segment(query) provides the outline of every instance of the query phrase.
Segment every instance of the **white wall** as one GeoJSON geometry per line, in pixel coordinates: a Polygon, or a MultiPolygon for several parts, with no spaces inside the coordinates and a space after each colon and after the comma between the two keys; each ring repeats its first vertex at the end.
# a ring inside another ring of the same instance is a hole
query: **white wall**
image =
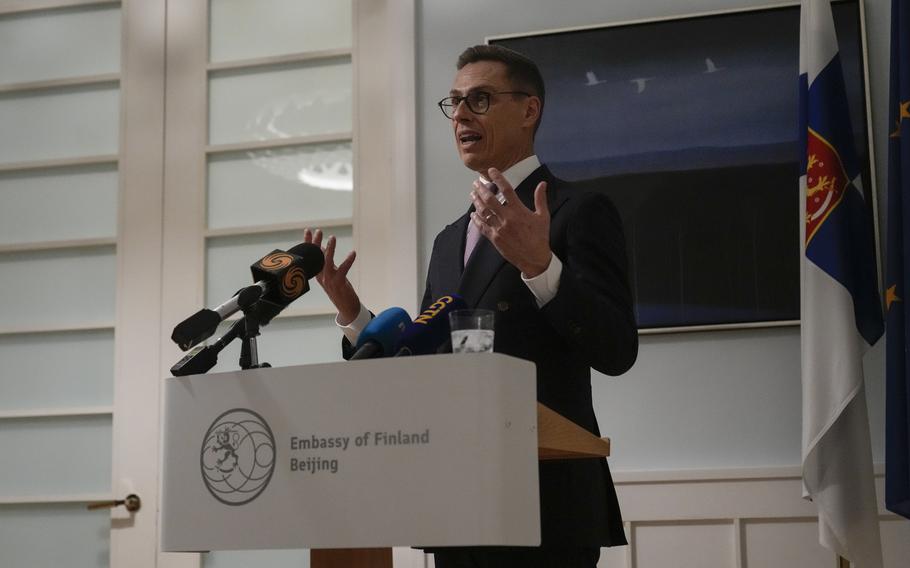
{"type": "MultiPolygon", "coordinates": [[[[800,463],[800,396],[798,328],[643,336],[638,361],[632,371],[617,379],[594,377],[595,404],[603,431],[614,439],[613,470],[663,470],[793,465],[800,463]]],[[[764,5],[761,0],[564,0],[558,3],[546,0],[449,1],[425,0],[418,4],[417,26],[419,277],[421,291],[433,240],[438,231],[466,210],[472,174],[461,165],[454,148],[449,126],[435,104],[449,90],[457,56],[466,46],[481,43],[486,36],[764,5]]],[[[879,196],[884,193],[886,161],[890,3],[886,0],[866,0],[867,29],[873,117],[879,196]]],[[[884,378],[882,341],[867,357],[867,385],[875,462],[884,461],[884,378]]]]}

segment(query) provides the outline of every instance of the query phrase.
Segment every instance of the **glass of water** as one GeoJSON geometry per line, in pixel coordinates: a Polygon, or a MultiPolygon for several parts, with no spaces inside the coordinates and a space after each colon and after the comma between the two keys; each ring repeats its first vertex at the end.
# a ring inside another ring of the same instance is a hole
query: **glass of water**
{"type": "Polygon", "coordinates": [[[449,314],[453,353],[466,353],[493,352],[495,315],[493,311],[480,309],[455,310],[449,314]]]}

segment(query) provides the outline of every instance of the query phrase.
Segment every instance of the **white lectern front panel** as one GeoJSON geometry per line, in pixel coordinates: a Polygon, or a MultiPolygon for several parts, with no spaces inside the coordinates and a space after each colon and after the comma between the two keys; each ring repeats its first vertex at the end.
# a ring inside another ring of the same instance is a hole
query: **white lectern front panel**
{"type": "Polygon", "coordinates": [[[256,370],[166,379],[162,514],[162,549],[168,551],[276,548],[338,548],[403,546],[536,545],[540,543],[537,453],[536,381],[533,363],[497,354],[474,354],[387,359],[256,370]]]}

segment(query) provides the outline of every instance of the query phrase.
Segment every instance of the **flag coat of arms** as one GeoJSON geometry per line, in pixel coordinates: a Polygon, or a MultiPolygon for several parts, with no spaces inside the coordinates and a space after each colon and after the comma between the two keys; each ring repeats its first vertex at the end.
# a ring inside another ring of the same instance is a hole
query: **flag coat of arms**
{"type": "Polygon", "coordinates": [[[801,8],[800,70],[801,175],[800,179],[801,251],[801,334],[803,414],[802,447],[804,492],[818,507],[820,543],[861,568],[879,568],[882,560],[862,362],[863,353],[883,335],[883,325],[877,274],[870,198],[864,194],[854,142],[832,13],[828,0],[802,0],[801,8]]]}

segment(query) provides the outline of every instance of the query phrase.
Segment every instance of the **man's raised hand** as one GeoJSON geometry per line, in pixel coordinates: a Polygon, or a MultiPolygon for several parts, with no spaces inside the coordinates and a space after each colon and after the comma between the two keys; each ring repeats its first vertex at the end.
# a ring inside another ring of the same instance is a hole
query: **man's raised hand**
{"type": "Polygon", "coordinates": [[[476,210],[471,214],[472,221],[491,242],[505,260],[517,267],[525,277],[529,278],[537,276],[546,270],[549,265],[552,255],[549,242],[550,215],[547,203],[547,182],[540,182],[534,192],[534,211],[527,208],[520,200],[511,185],[495,167],[488,170],[489,179],[495,183],[504,199],[500,200],[492,191],[479,181],[474,181],[474,189],[470,194],[476,210]]]}
{"type": "Polygon", "coordinates": [[[322,246],[323,238],[323,233],[321,229],[312,230],[307,227],[304,232],[304,242],[314,244],[321,247],[325,258],[325,264],[323,269],[315,278],[319,284],[324,290],[338,312],[338,322],[344,326],[354,320],[360,311],[360,299],[347,277],[349,271],[356,257],[356,252],[352,250],[339,265],[335,265],[334,256],[337,242],[334,235],[330,235],[327,240],[325,246],[322,246]]]}

